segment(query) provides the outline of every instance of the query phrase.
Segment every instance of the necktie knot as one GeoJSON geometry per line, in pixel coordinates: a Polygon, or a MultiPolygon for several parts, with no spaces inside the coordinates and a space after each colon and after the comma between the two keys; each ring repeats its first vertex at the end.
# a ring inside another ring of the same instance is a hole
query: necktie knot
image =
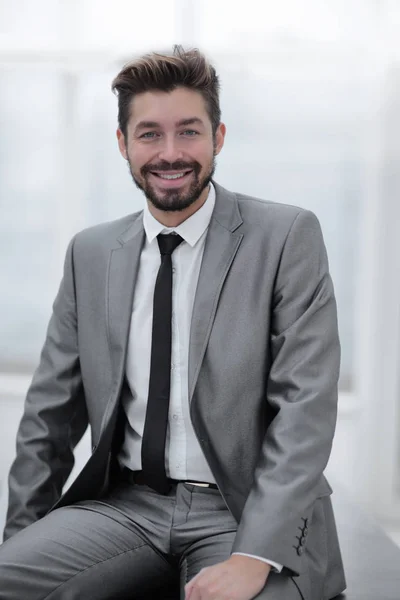
{"type": "Polygon", "coordinates": [[[177,234],[172,233],[170,234],[159,234],[157,237],[160,253],[162,255],[171,255],[177,247],[183,240],[181,236],[177,234]]]}

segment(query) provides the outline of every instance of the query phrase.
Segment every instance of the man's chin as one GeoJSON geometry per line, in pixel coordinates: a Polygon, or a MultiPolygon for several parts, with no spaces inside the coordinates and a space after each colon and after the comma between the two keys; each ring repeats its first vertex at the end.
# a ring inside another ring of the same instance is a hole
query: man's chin
{"type": "Polygon", "coordinates": [[[156,190],[153,185],[147,184],[143,190],[147,199],[156,209],[167,212],[179,212],[185,210],[194,204],[199,198],[203,192],[204,187],[191,188],[186,186],[186,190],[179,187],[174,189],[172,188],[168,190],[156,190]]]}
{"type": "Polygon", "coordinates": [[[144,194],[149,202],[158,210],[166,212],[180,212],[192,206],[201,196],[210,183],[212,178],[213,170],[209,177],[200,185],[194,186],[184,189],[179,188],[164,190],[157,190],[152,186],[148,180],[144,181],[134,176],[131,169],[131,173],[135,184],[144,194]]]}
{"type": "Polygon", "coordinates": [[[157,195],[145,192],[147,200],[157,209],[166,212],[179,212],[184,210],[188,208],[195,203],[199,196],[191,197],[182,197],[178,195],[173,197],[161,197],[157,195]]]}

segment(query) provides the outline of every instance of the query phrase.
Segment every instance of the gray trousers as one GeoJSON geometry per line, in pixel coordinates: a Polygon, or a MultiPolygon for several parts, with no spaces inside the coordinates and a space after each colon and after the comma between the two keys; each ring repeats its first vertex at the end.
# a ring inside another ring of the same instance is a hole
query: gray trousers
{"type": "MultiPolygon", "coordinates": [[[[0,600],[72,600],[79,599],[102,600],[152,598],[156,588],[166,585],[179,570],[181,583],[181,599],[184,599],[184,585],[204,567],[226,560],[230,555],[237,525],[217,490],[181,483],[174,485],[168,496],[162,496],[147,487],[122,482],[100,500],[83,502],[56,510],[11,538],[0,546],[0,600]]],[[[256,597],[261,600],[302,600],[294,580],[287,576],[271,573],[264,590],[256,597]]]]}

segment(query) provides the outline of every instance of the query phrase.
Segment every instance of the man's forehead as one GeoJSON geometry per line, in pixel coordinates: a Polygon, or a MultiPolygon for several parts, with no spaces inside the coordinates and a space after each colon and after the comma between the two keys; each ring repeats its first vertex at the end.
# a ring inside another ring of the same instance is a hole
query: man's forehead
{"type": "Polygon", "coordinates": [[[190,124],[189,121],[195,124],[194,120],[197,120],[197,124],[202,124],[207,120],[208,114],[206,108],[204,99],[199,92],[182,88],[179,88],[170,92],[156,91],[150,91],[139,94],[132,99],[130,109],[130,116],[131,124],[135,127],[141,122],[152,122],[160,124],[162,122],[169,125],[190,124]]]}

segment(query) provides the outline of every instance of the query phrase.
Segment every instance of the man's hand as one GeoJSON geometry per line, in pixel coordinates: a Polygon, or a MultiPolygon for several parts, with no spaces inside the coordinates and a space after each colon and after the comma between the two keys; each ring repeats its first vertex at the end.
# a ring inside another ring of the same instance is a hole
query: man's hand
{"type": "Polygon", "coordinates": [[[252,600],[263,588],[271,569],[270,565],[255,558],[238,555],[233,555],[227,560],[210,567],[203,568],[185,587],[185,600],[252,600]]]}

